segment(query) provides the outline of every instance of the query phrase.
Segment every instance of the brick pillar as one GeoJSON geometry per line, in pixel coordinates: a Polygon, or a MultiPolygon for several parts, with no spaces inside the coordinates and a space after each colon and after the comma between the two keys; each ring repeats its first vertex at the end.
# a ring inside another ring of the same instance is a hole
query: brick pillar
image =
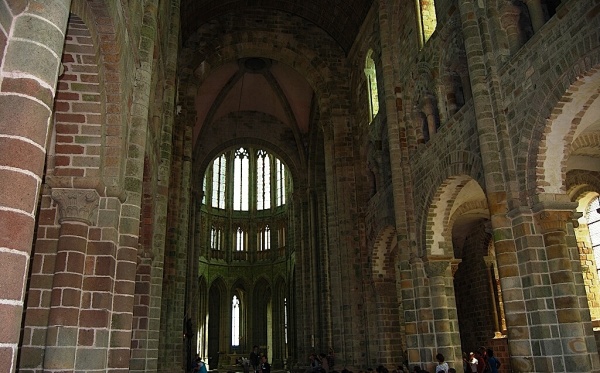
{"type": "Polygon", "coordinates": [[[99,197],[95,190],[66,189],[53,189],[52,195],[53,200],[58,204],[60,228],[55,265],[55,271],[51,295],[51,301],[46,339],[46,348],[44,358],[44,370],[71,371],[75,369],[76,355],[79,333],[79,321],[87,244],[88,229],[91,224],[91,216],[98,207],[99,197]]]}
{"type": "Polygon", "coordinates": [[[429,282],[430,295],[433,318],[433,331],[435,338],[435,343],[428,343],[428,345],[437,347],[437,350],[432,351],[433,358],[438,353],[443,354],[446,362],[455,367],[461,367],[461,352],[460,337],[458,331],[458,321],[455,301],[448,298],[447,289],[453,289],[453,278],[450,271],[450,261],[446,259],[429,258],[425,265],[425,269],[429,282]]]}
{"type": "MultiPolygon", "coordinates": [[[[553,303],[545,302],[543,307],[536,307],[541,317],[532,317],[531,339],[539,341],[540,351],[540,356],[534,356],[534,364],[537,371],[591,372],[598,368],[598,358],[588,309],[580,305],[576,287],[578,281],[576,277],[580,270],[573,267],[573,259],[578,259],[577,249],[568,247],[566,238],[568,223],[575,217],[572,209],[553,209],[544,204],[536,205],[535,223],[543,236],[547,267],[547,273],[539,273],[540,283],[538,288],[548,288],[551,292],[553,303]],[[557,364],[556,360],[562,360],[562,364],[557,364]]],[[[540,297],[549,297],[549,294],[539,294],[540,297]]]]}
{"type": "Polygon", "coordinates": [[[541,0],[524,0],[528,8],[534,32],[538,32],[545,23],[545,18],[541,4],[541,0]]]}
{"type": "Polygon", "coordinates": [[[0,270],[3,276],[3,284],[0,288],[0,313],[3,325],[0,329],[0,365],[6,371],[15,372],[25,289],[25,282],[33,238],[37,203],[45,159],[46,141],[56,86],[58,70],[70,5],[70,0],[51,0],[42,2],[3,1],[2,10],[9,10],[10,14],[3,15],[3,28],[0,32],[0,79],[0,162],[0,242],[0,270]]]}

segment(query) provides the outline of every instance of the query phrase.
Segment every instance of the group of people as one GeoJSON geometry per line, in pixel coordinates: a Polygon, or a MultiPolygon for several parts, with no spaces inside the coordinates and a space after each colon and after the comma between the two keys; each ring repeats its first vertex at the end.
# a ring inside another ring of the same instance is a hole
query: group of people
{"type": "Polygon", "coordinates": [[[335,364],[335,354],[331,347],[328,354],[322,353],[316,354],[314,353],[309,356],[309,366],[306,373],[329,373],[333,368],[335,364]]]}
{"type": "MultiPolygon", "coordinates": [[[[463,353],[463,369],[465,373],[498,373],[501,363],[494,355],[493,350],[489,348],[481,347],[474,352],[470,352],[469,356],[467,357],[466,353],[463,353]]],[[[438,353],[436,356],[437,364],[435,369],[435,373],[456,373],[456,369],[449,367],[442,353],[438,353]]],[[[413,366],[412,373],[429,373],[418,366],[413,366]]]]}
{"type": "Polygon", "coordinates": [[[463,353],[463,365],[465,373],[497,373],[501,365],[500,361],[494,356],[493,350],[485,347],[481,347],[474,352],[470,352],[468,358],[466,354],[467,353],[463,353]]]}
{"type": "MultiPolygon", "coordinates": [[[[481,347],[477,350],[468,354],[463,353],[463,369],[465,373],[498,373],[501,363],[494,355],[493,350],[489,348],[481,347]]],[[[314,353],[309,356],[309,365],[305,373],[338,373],[333,368],[335,361],[335,355],[332,348],[328,354],[322,353],[318,354],[314,353]]],[[[245,373],[249,373],[251,367],[253,371],[252,373],[270,373],[271,367],[267,360],[267,355],[259,353],[259,347],[255,345],[248,359],[243,359],[235,362],[245,367],[245,373]]],[[[456,373],[455,369],[450,367],[441,353],[436,354],[437,366],[436,364],[435,373],[456,373]]],[[[202,360],[196,355],[193,372],[207,373],[206,366],[202,360]]],[[[413,366],[411,373],[430,373],[418,366],[413,366]]],[[[376,373],[389,373],[385,367],[379,366],[376,373]]],[[[404,367],[398,366],[400,371],[407,371],[404,367]]],[[[345,369],[341,373],[353,373],[345,369]]]]}
{"type": "Polygon", "coordinates": [[[254,345],[249,357],[249,362],[250,366],[252,366],[254,373],[270,373],[271,367],[268,362],[266,354],[260,354],[258,345],[254,345]]]}

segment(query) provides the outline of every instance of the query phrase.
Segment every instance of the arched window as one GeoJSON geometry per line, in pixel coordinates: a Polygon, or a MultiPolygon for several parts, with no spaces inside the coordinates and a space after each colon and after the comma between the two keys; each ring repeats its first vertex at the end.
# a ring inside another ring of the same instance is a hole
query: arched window
{"type": "Polygon", "coordinates": [[[271,176],[270,159],[266,151],[260,149],[257,153],[257,210],[262,210],[271,208],[271,184],[270,180],[271,176]]]}
{"type": "Polygon", "coordinates": [[[248,197],[249,193],[249,157],[248,152],[245,148],[240,148],[235,152],[234,171],[234,188],[233,209],[239,211],[247,211],[249,203],[248,197]]]}
{"type": "Polygon", "coordinates": [[[418,27],[419,43],[421,48],[425,45],[435,31],[437,24],[437,20],[435,8],[435,0],[416,0],[416,7],[418,27]]]}
{"type": "Polygon", "coordinates": [[[213,164],[212,197],[212,207],[223,209],[225,208],[225,196],[226,174],[226,159],[224,154],[214,160],[213,164]]]}
{"type": "Polygon", "coordinates": [[[240,302],[237,296],[234,294],[232,301],[232,320],[231,326],[232,324],[232,343],[231,341],[232,346],[236,347],[240,345],[240,302]]]}
{"type": "Polygon", "coordinates": [[[287,307],[287,298],[284,298],[284,340],[287,345],[288,339],[288,326],[287,307]]]}
{"type": "Polygon", "coordinates": [[[276,174],[276,206],[283,206],[286,202],[286,193],[285,182],[286,178],[285,167],[283,163],[278,159],[275,160],[276,174]]]}
{"type": "MultiPolygon", "coordinates": [[[[293,187],[291,176],[283,162],[266,149],[248,146],[231,148],[213,160],[206,171],[203,186],[207,202],[200,207],[203,234],[209,257],[234,261],[253,259],[252,253],[269,250],[278,244],[277,248],[284,247],[286,238],[285,231],[279,228],[287,226],[287,189],[293,187]]],[[[261,259],[267,258],[264,254],[261,259]]]]}
{"type": "Polygon", "coordinates": [[[246,232],[241,228],[243,227],[238,227],[236,233],[236,251],[246,251],[246,247],[247,237],[246,232]]]}
{"type": "Polygon", "coordinates": [[[369,50],[366,57],[365,68],[364,70],[366,78],[368,92],[369,96],[370,112],[370,123],[374,119],[378,112],[379,108],[379,104],[376,73],[375,63],[372,57],[373,51],[369,50]]]}
{"type": "Polygon", "coordinates": [[[259,251],[263,251],[270,250],[271,246],[270,233],[270,229],[269,225],[265,226],[259,230],[258,239],[258,249],[259,251]]]}
{"type": "Polygon", "coordinates": [[[211,228],[211,233],[210,240],[211,238],[211,243],[210,245],[213,250],[221,250],[222,246],[222,232],[220,228],[214,225],[211,228]]]}
{"type": "Polygon", "coordinates": [[[597,269],[600,275],[600,211],[599,213],[600,205],[600,197],[596,196],[590,203],[587,208],[586,213],[587,222],[588,228],[590,235],[590,239],[594,256],[597,269]]]}

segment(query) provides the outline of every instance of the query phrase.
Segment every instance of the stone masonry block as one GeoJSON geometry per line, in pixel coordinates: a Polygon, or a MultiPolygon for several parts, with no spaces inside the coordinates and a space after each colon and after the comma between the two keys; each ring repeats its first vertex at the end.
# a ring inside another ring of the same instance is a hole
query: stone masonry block
{"type": "Polygon", "coordinates": [[[61,32],[53,25],[47,22],[42,21],[38,17],[34,17],[28,14],[24,14],[23,16],[16,18],[13,33],[13,37],[18,38],[27,39],[46,46],[53,51],[58,53],[63,49],[64,38],[61,32]]]}
{"type": "Polygon", "coordinates": [[[4,68],[5,72],[22,73],[28,74],[38,78],[49,86],[53,86],[57,78],[59,59],[48,50],[43,47],[27,41],[19,40],[13,40],[8,44],[4,64],[4,68]],[[37,61],[44,61],[47,63],[41,64],[37,61]]]}

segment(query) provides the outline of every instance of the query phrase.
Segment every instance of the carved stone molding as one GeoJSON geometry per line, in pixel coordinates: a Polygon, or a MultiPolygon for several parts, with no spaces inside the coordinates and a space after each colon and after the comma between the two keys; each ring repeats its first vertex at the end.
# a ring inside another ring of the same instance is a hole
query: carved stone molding
{"type": "Polygon", "coordinates": [[[541,229],[541,233],[544,234],[554,232],[566,232],[567,228],[567,223],[573,220],[574,216],[574,211],[566,211],[547,210],[537,213],[536,218],[537,222],[541,229]]]}
{"type": "Polygon", "coordinates": [[[99,205],[99,196],[96,190],[92,189],[81,189],[59,188],[54,188],[51,195],[53,200],[57,203],[59,214],[59,222],[70,221],[79,221],[91,225],[92,217],[93,214],[99,205]]]}
{"type": "Polygon", "coordinates": [[[462,261],[462,259],[454,259],[450,262],[452,275],[454,277],[458,269],[460,264],[462,261]]]}

